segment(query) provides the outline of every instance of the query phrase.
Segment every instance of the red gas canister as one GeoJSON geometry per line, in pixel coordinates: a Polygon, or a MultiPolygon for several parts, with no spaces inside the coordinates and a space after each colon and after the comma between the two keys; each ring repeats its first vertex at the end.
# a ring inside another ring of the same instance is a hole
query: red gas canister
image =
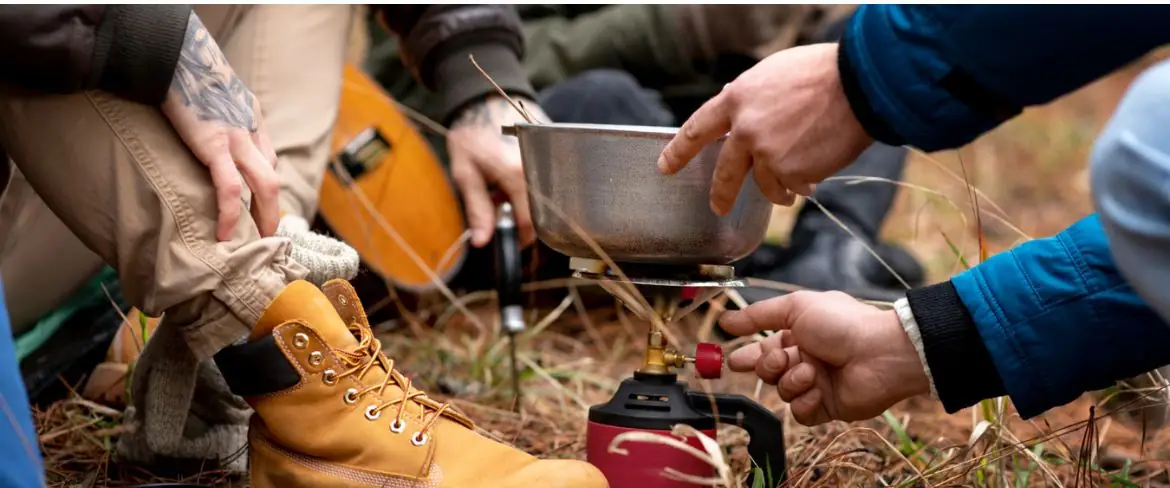
{"type": "MultiPolygon", "coordinates": [[[[745,428],[750,436],[748,450],[755,464],[765,466],[772,479],[764,484],[773,488],[784,478],[786,468],[782,424],[769,410],[741,395],[712,394],[688,390],[685,383],[678,382],[676,374],[656,374],[637,372],[633,377],[622,382],[618,390],[608,403],[593,406],[589,409],[587,432],[587,460],[602,471],[612,488],[692,488],[698,485],[665,476],[667,469],[702,478],[710,478],[716,474],[711,465],[680,449],[667,445],[636,441],[621,441],[616,447],[625,452],[615,452],[611,447],[616,437],[625,432],[640,431],[670,436],[675,425],[686,424],[714,439],[717,421],[745,428]]],[[[700,440],[692,437],[684,441],[702,451],[700,440]]]]}
{"type": "MultiPolygon", "coordinates": [[[[625,380],[609,403],[590,408],[587,435],[587,460],[599,468],[606,476],[612,488],[693,488],[693,484],[673,480],[663,476],[664,469],[671,468],[685,474],[706,478],[713,476],[715,471],[709,464],[682,450],[666,445],[632,441],[623,442],[618,446],[629,454],[611,453],[609,447],[618,435],[626,432],[639,431],[668,435],[676,424],[687,424],[711,437],[715,437],[715,419],[701,414],[691,407],[687,400],[685,385],[677,382],[674,374],[654,374],[636,373],[634,378],[625,380]]],[[[691,437],[687,442],[702,451],[699,439],[691,437]]]]}

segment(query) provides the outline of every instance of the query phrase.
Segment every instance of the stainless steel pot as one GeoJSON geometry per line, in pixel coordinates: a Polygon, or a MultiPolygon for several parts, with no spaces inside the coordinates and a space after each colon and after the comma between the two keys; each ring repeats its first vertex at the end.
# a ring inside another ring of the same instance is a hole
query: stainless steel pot
{"type": "Polygon", "coordinates": [[[697,264],[727,265],[749,254],[763,242],[773,207],[748,176],[731,213],[718,218],[708,207],[711,182],[722,140],[708,146],[679,173],[667,177],[658,172],[656,161],[677,128],[576,124],[520,124],[503,128],[505,134],[518,136],[529,193],[529,201],[538,238],[555,250],[571,257],[600,258],[565,219],[569,219],[588,235],[612,259],[619,262],[686,265],[697,264]]]}

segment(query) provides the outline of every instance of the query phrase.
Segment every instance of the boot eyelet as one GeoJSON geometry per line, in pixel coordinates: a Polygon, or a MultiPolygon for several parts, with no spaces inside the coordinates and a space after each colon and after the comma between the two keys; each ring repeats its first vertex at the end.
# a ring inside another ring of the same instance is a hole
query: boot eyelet
{"type": "Polygon", "coordinates": [[[351,405],[355,403],[358,399],[358,390],[355,388],[349,388],[346,392],[343,399],[345,403],[351,405]]]}
{"type": "Polygon", "coordinates": [[[318,366],[322,364],[324,360],[324,356],[321,352],[317,351],[313,351],[309,356],[309,361],[310,365],[314,366],[318,366]]]}
{"type": "Polygon", "coordinates": [[[304,333],[298,333],[294,335],[293,345],[298,349],[304,349],[308,344],[309,340],[309,336],[304,333]]]}
{"type": "Polygon", "coordinates": [[[391,424],[389,430],[394,433],[398,434],[403,432],[406,426],[406,423],[400,419],[395,419],[391,424]]]}
{"type": "Polygon", "coordinates": [[[375,411],[376,407],[375,405],[371,405],[366,408],[365,414],[366,418],[371,421],[377,420],[381,416],[381,411],[375,411]]]}
{"type": "Polygon", "coordinates": [[[336,374],[334,370],[328,369],[323,372],[323,383],[329,386],[332,386],[336,384],[336,374]]]}
{"type": "Polygon", "coordinates": [[[429,437],[428,435],[416,432],[412,437],[411,440],[412,445],[419,447],[423,446],[428,441],[429,437]]]}

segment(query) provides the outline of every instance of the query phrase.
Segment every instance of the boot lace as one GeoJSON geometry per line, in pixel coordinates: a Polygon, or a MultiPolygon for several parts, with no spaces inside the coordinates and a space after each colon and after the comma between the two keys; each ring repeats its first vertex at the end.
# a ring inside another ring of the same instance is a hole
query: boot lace
{"type": "Polygon", "coordinates": [[[386,372],[385,378],[380,384],[367,387],[352,395],[352,402],[356,402],[366,395],[374,393],[374,397],[380,399],[379,403],[370,406],[366,411],[367,418],[372,420],[377,418],[383,410],[397,406],[395,417],[390,429],[397,433],[405,427],[404,417],[408,403],[416,403],[424,409],[423,426],[412,436],[412,443],[418,446],[425,444],[431,431],[438,420],[450,407],[450,403],[440,403],[426,396],[424,392],[411,390],[412,381],[394,369],[394,361],[384,354],[379,340],[373,337],[371,329],[352,323],[348,328],[358,334],[359,344],[353,351],[336,350],[337,355],[347,369],[337,375],[338,379],[354,375],[359,382],[375,365],[380,365],[386,372]],[[381,399],[386,388],[393,384],[398,386],[405,392],[402,397],[387,401],[381,399]]]}

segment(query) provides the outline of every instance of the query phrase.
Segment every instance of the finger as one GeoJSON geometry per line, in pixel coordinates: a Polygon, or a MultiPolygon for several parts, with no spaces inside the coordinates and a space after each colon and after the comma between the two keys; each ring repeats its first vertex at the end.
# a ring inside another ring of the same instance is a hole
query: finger
{"type": "Polygon", "coordinates": [[[280,180],[273,167],[265,156],[248,140],[234,150],[236,162],[252,192],[255,202],[252,206],[251,212],[261,236],[268,237],[275,234],[279,221],[279,204],[280,180]]]}
{"type": "Polygon", "coordinates": [[[262,129],[251,134],[251,137],[254,143],[267,162],[274,168],[276,168],[278,161],[277,155],[269,138],[266,131],[262,129]]]}
{"type": "Polygon", "coordinates": [[[770,385],[776,385],[784,374],[800,363],[799,353],[797,347],[783,348],[776,347],[761,357],[756,366],[756,374],[762,381],[770,385]]]}
{"type": "Polygon", "coordinates": [[[682,125],[676,135],[667,145],[659,157],[657,165],[662,174],[673,174],[679,171],[707,145],[719,139],[731,129],[731,108],[726,89],[709,100],[693,113],[689,119],[682,125]]]}
{"type": "MultiPolygon", "coordinates": [[[[781,397],[786,401],[792,401],[805,393],[815,385],[816,377],[816,369],[810,364],[797,362],[790,367],[779,379],[777,387],[781,397]]],[[[792,348],[791,354],[791,358],[799,362],[799,352],[792,348]]]]}
{"type": "Polygon", "coordinates": [[[514,211],[515,222],[519,231],[520,243],[522,247],[526,247],[532,244],[535,240],[535,231],[528,199],[526,194],[511,197],[514,211]]]}
{"type": "Polygon", "coordinates": [[[813,388],[804,394],[790,402],[790,410],[795,420],[799,423],[806,426],[814,426],[827,422],[831,420],[828,416],[823,407],[823,391],[819,388],[813,388]]]}
{"type": "Polygon", "coordinates": [[[734,351],[727,356],[727,363],[730,370],[734,372],[744,372],[753,371],[760,358],[763,354],[763,348],[760,342],[749,344],[734,351]]]}
{"type": "Polygon", "coordinates": [[[791,177],[785,178],[776,177],[778,184],[782,187],[786,189],[794,195],[798,195],[808,197],[812,195],[816,185],[808,182],[795,179],[791,177]]]}
{"type": "Polygon", "coordinates": [[[507,174],[501,175],[496,179],[497,183],[504,191],[513,207],[513,216],[518,229],[521,245],[526,246],[534,240],[534,232],[527,191],[526,179],[519,164],[504,167],[507,174]]]}
{"type": "Polygon", "coordinates": [[[789,188],[791,192],[801,196],[806,197],[812,196],[815,190],[816,185],[811,183],[793,183],[789,188]]]}
{"type": "Polygon", "coordinates": [[[791,206],[795,201],[795,196],[778,181],[770,169],[765,165],[756,165],[753,169],[753,175],[756,183],[761,192],[770,201],[778,205],[791,206]]]}
{"type": "Polygon", "coordinates": [[[760,358],[774,350],[794,346],[791,331],[780,331],[761,340],[744,346],[732,352],[727,358],[729,369],[736,372],[746,372],[755,370],[760,358]]]}
{"type": "MultiPolygon", "coordinates": [[[[779,337],[775,335],[771,335],[762,339],[758,343],[760,347],[760,360],[771,354],[773,350],[780,349],[779,337]]],[[[758,368],[759,361],[757,361],[757,366],[758,368]]]]}
{"type": "Polygon", "coordinates": [[[782,330],[776,334],[781,336],[781,347],[785,348],[797,345],[796,344],[795,337],[791,330],[782,330]]]}
{"type": "Polygon", "coordinates": [[[266,118],[263,109],[260,105],[259,99],[254,99],[253,107],[256,123],[256,130],[252,131],[250,135],[255,145],[271,166],[276,167],[277,162],[277,156],[267,130],[266,118]]]}
{"type": "Polygon", "coordinates": [[[710,191],[710,205],[712,210],[716,215],[723,216],[730,212],[739,194],[749,170],[752,166],[752,159],[748,141],[742,137],[732,134],[722,146],[712,177],[712,185],[710,191]]]}
{"type": "Polygon", "coordinates": [[[754,303],[744,310],[724,312],[720,318],[719,323],[723,330],[735,336],[744,336],[758,333],[767,330],[783,330],[791,328],[795,319],[803,309],[811,298],[808,291],[798,291],[773,298],[754,303]]]}
{"type": "Polygon", "coordinates": [[[494,208],[484,180],[478,171],[474,169],[469,161],[462,164],[454,165],[453,177],[463,196],[465,210],[469,226],[472,232],[471,242],[474,247],[481,248],[489,243],[492,235],[493,227],[494,208]]]}
{"type": "Polygon", "coordinates": [[[216,236],[219,241],[226,241],[230,239],[231,233],[239,219],[241,202],[242,183],[239,171],[236,167],[229,154],[224,153],[222,157],[211,161],[208,165],[209,170],[216,193],[218,215],[216,236]]]}

